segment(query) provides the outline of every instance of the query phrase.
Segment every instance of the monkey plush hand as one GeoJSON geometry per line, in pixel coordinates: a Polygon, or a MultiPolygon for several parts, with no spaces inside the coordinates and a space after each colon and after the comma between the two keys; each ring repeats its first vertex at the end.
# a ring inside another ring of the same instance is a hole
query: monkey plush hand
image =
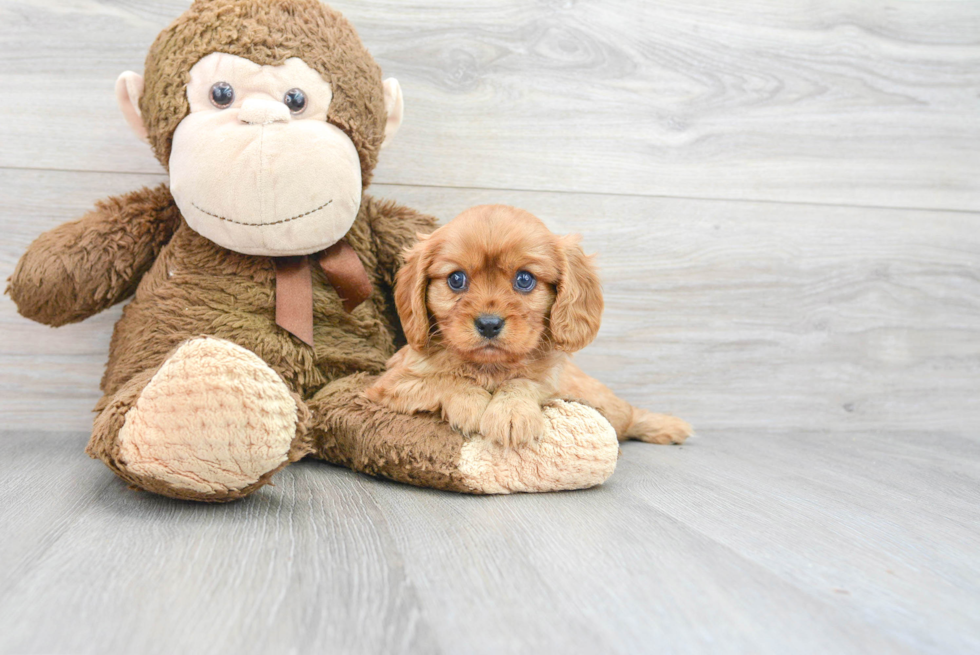
{"type": "Polygon", "coordinates": [[[20,260],[7,288],[23,316],[54,326],[80,321],[134,294],[115,327],[88,451],[134,487],[178,498],[212,501],[237,499],[259,488],[288,463],[308,455],[402,482],[470,493],[499,493],[588,487],[604,481],[613,471],[618,450],[614,431],[598,413],[579,404],[558,401],[547,410],[550,429],[541,441],[521,451],[502,451],[481,440],[466,440],[436,417],[398,415],[370,402],[360,393],[404,339],[393,307],[393,283],[404,249],[435,226],[432,218],[364,194],[383,143],[395,133],[402,118],[402,95],[395,79],[382,81],[380,70],[344,17],[316,0],[198,0],[153,43],[142,76],[127,71],[117,81],[116,94],[129,125],[150,145],[170,176],[170,184],[101,201],[88,215],[41,235],[20,260]]]}

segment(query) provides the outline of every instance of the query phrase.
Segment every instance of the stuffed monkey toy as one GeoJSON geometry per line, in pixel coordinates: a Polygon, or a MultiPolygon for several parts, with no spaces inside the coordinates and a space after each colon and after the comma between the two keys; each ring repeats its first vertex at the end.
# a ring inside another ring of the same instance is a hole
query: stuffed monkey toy
{"type": "Polygon", "coordinates": [[[517,451],[500,449],[480,439],[465,439],[436,416],[395,414],[367,400],[361,392],[404,340],[393,304],[393,283],[405,249],[436,225],[432,217],[365,194],[382,145],[398,130],[403,110],[401,91],[395,79],[385,80],[349,22],[317,0],[199,0],[157,37],[146,58],[144,76],[127,71],[117,81],[116,94],[126,119],[168,171],[170,183],[103,200],[86,216],[42,234],[20,259],[7,290],[24,316],[54,327],[80,321],[132,296],[114,330],[88,451],[133,487],[181,499],[224,502],[251,494],[290,462],[309,456],[406,483],[468,493],[499,493],[580,488],[599,484],[612,473],[619,450],[614,430],[596,411],[581,404],[559,401],[545,411],[550,425],[542,441],[517,451]]]}

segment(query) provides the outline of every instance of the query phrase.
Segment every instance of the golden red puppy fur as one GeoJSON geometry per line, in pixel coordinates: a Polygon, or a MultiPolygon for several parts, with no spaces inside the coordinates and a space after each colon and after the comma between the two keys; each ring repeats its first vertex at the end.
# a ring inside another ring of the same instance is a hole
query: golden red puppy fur
{"type": "Polygon", "coordinates": [[[681,443],[692,433],[689,425],[680,419],[635,408],[575,366],[568,354],[587,346],[598,333],[603,307],[601,285],[592,260],[578,245],[579,235],[555,236],[538,218],[525,211],[501,204],[470,208],[407,251],[405,265],[398,271],[395,292],[396,305],[408,343],[387,362],[387,371],[365,393],[371,399],[401,413],[439,412],[448,423],[468,436],[478,433],[502,446],[516,447],[537,439],[546,428],[540,405],[555,397],[577,400],[596,408],[612,424],[621,440],[632,438],[654,443],[681,443]]]}

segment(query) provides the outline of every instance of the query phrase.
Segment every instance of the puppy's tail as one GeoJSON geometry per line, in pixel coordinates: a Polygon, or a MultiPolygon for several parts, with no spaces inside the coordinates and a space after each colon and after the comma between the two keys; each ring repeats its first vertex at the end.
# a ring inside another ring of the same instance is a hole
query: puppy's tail
{"type": "Polygon", "coordinates": [[[621,434],[620,440],[633,439],[656,444],[682,444],[687,438],[693,434],[693,429],[686,421],[670,415],[653,413],[641,408],[631,407],[632,412],[630,423],[621,434]]]}

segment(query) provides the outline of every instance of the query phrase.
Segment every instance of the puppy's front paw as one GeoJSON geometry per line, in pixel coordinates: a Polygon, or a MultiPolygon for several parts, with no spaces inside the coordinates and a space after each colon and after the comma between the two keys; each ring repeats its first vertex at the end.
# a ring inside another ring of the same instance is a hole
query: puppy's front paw
{"type": "Polygon", "coordinates": [[[454,428],[466,435],[471,435],[480,431],[481,420],[492,398],[491,394],[482,388],[478,388],[456,394],[442,402],[443,418],[454,428]]]}
{"type": "Polygon", "coordinates": [[[388,406],[389,404],[389,395],[387,386],[386,386],[379,381],[369,386],[362,392],[365,397],[374,402],[388,406]]]}
{"type": "Polygon", "coordinates": [[[486,439],[501,446],[512,448],[523,446],[539,439],[545,431],[545,419],[541,409],[536,403],[526,402],[517,402],[496,399],[489,404],[480,423],[480,431],[486,439]]]}

